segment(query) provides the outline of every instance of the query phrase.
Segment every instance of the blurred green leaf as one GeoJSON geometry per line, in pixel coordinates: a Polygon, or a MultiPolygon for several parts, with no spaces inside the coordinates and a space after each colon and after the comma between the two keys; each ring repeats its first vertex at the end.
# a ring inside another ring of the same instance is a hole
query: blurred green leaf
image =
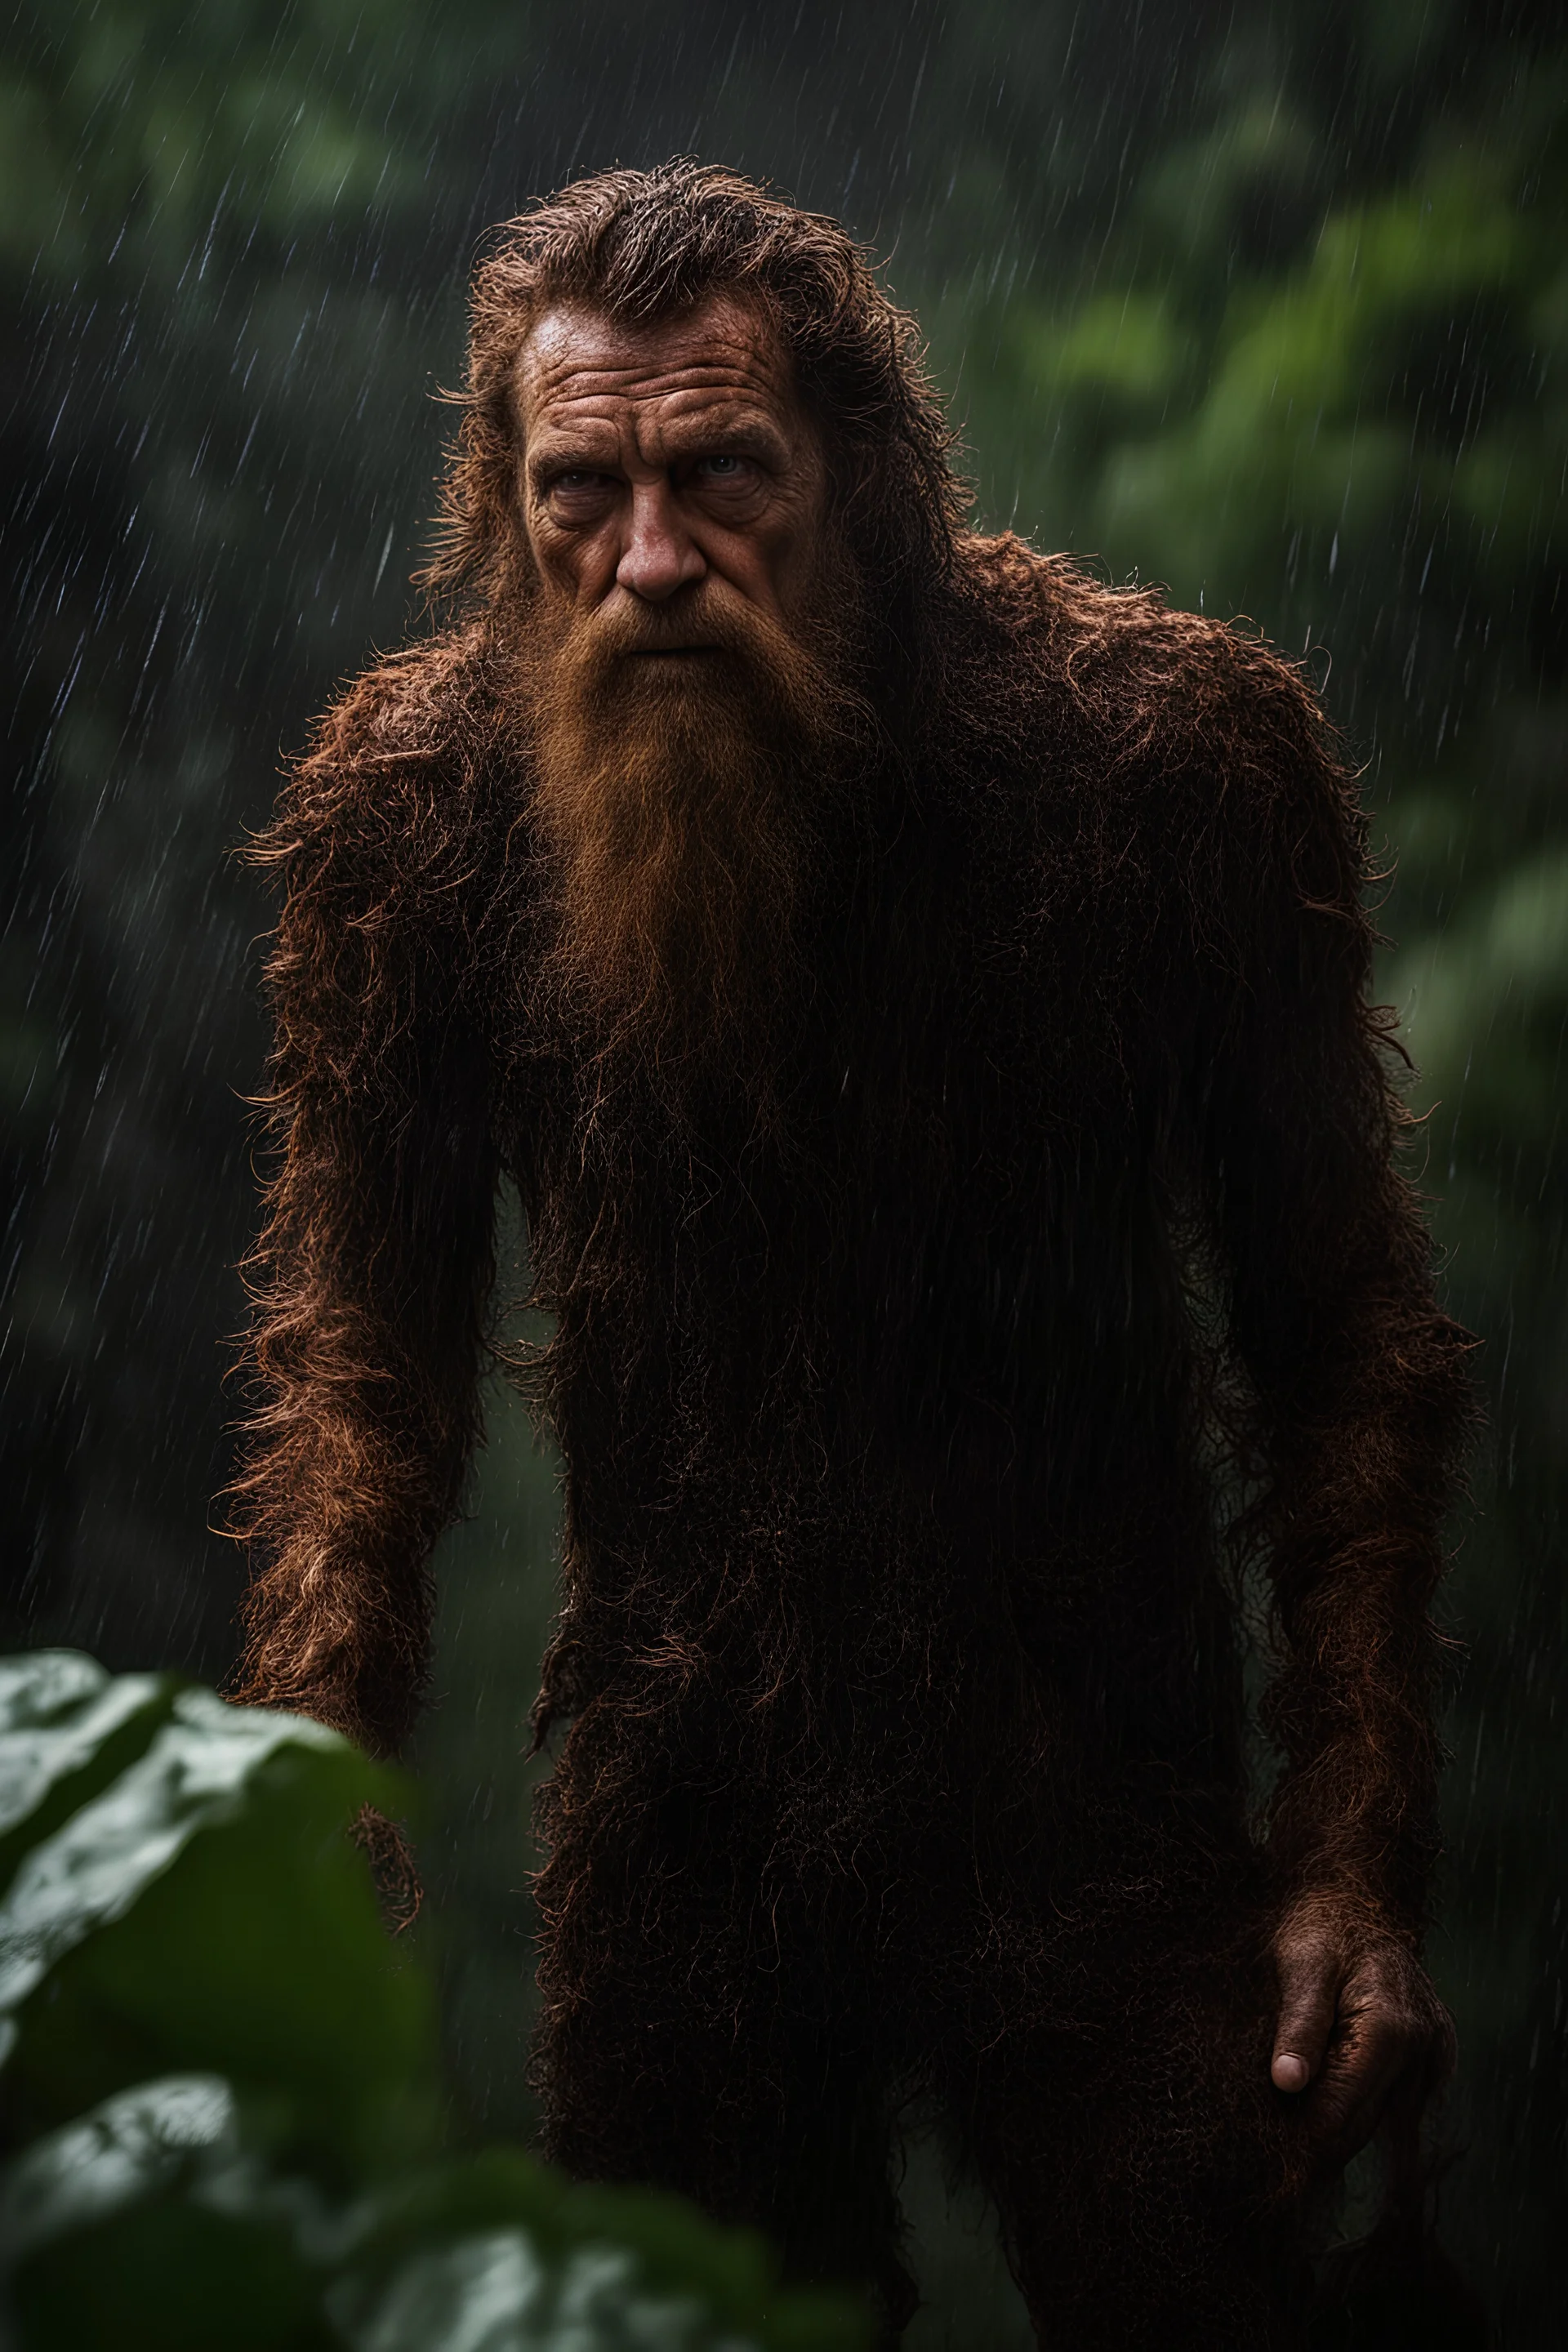
{"type": "Polygon", "coordinates": [[[1063,396],[1086,389],[1139,403],[1171,394],[1195,355],[1195,339],[1184,328],[1166,297],[1130,289],[1120,294],[1094,297],[1066,322],[1022,325],[1018,346],[1025,362],[1053,394],[1063,396]]]}
{"type": "Polygon", "coordinates": [[[721,2230],[671,2196],[581,2186],[511,2150],[440,2157],[427,1987],[419,1968],[382,1933],[363,1863],[345,1832],[360,1802],[390,1799],[397,1783],[321,1727],[147,1677],[113,1679],[74,1653],[0,1661],[0,1797],[21,1855],[0,1912],[0,1999],[15,2022],[2,2075],[9,2134],[24,2144],[0,2180],[0,2278],[20,2352],[65,2352],[111,2342],[119,2352],[205,2352],[216,2344],[264,2352],[854,2352],[865,2338],[858,2315],[839,2300],[780,2291],[775,2261],[755,2235],[721,2230]]]}
{"type": "Polygon", "coordinates": [[[24,2346],[73,2347],[112,2344],[132,2352],[200,2352],[219,2343],[250,2347],[323,2346],[335,2342],[320,2312],[321,2284],[332,2230],[312,2192],[301,2183],[275,2181],[245,2148],[234,2094],[219,2077],[177,2075],[123,2093],[24,2152],[0,2183],[0,2242],[10,2303],[24,2346]]]}
{"type": "Polygon", "coordinates": [[[13,2111],[34,2131],[70,2116],[121,2085],[173,2066],[210,2068],[284,2105],[289,2134],[319,2160],[384,2166],[430,2144],[436,2115],[434,2015],[427,1987],[386,1945],[363,1864],[344,1830],[365,1802],[398,1810],[394,1780],[334,1735],[302,1718],[235,1707],[197,1688],[177,1693],[156,1725],[162,1690],[143,1678],[92,1689],[87,1664],[58,1654],[12,1668],[0,1727],[0,1785],[32,1793],[34,1809],[10,1832],[23,1848],[0,1906],[0,2016],[9,2041],[13,2111]],[[77,1809],[57,1822],[47,1762],[68,1763],[77,1809]],[[151,1734],[136,1755],[126,1753],[126,1729],[151,1734]]]}
{"type": "Polygon", "coordinates": [[[36,1844],[144,1748],[174,1704],[178,1685],[172,1676],[133,1675],[111,1679],[97,1663],[80,1654],[57,1651],[0,1660],[0,1888],[6,1885],[25,1848],[36,1844]]]}

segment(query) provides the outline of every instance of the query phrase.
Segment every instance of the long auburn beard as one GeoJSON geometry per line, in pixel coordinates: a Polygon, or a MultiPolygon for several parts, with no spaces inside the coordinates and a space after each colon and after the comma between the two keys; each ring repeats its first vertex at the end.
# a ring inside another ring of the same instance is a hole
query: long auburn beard
{"type": "Polygon", "coordinates": [[[551,924],[545,982],[563,1013],[605,1059],[632,1055],[643,1068],[681,1087],[718,1067],[752,1091],[768,1078],[784,1032],[809,993],[803,935],[835,857],[851,848],[875,759],[876,721],[855,682],[858,604],[838,578],[796,630],[786,631],[717,580],[705,581],[676,614],[661,610],[575,616],[552,631],[540,599],[531,598],[520,662],[533,821],[550,877],[551,924]],[[642,649],[699,636],[716,649],[655,662],[642,649]]]}

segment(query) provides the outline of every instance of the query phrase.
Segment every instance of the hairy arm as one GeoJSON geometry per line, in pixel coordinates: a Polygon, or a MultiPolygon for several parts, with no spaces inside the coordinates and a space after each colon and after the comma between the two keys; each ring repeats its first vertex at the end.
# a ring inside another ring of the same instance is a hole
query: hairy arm
{"type": "Polygon", "coordinates": [[[236,1516],[254,1555],[239,1696],[310,1712],[382,1754],[395,1751],[410,1725],[426,1670],[431,1610],[426,1561],[437,1535],[454,1513],[478,1423],[477,1384],[490,1277],[494,1181],[484,1059],[460,1013],[460,948],[441,826],[445,780],[402,738],[396,671],[372,674],[329,719],[289,788],[259,856],[282,872],[287,894],[267,974],[277,1029],[267,1102],[277,1151],[251,1274],[255,1315],[245,1363],[252,1402],[236,1516]]]}
{"type": "Polygon", "coordinates": [[[1205,1150],[1228,1275],[1234,1337],[1252,1390],[1253,1469],[1262,1494],[1254,1520],[1272,1576],[1279,1659],[1264,1720],[1284,1764],[1270,1813],[1270,1849],[1279,1887],[1281,2013],[1272,2071],[1281,2091],[1311,2090],[1324,2150],[1337,2161],[1367,2137],[1399,2077],[1432,2064],[1446,2027],[1415,1960],[1436,1842],[1436,1638],[1428,1612],[1442,1568],[1441,1518],[1455,1492],[1471,1408],[1464,1338],[1436,1304],[1429,1239],[1399,1150],[1408,1118],[1390,1079],[1386,1023],[1366,1002],[1373,938],[1364,910],[1363,822],[1304,684],[1263,649],[1242,645],[1204,730],[1219,753],[1220,797],[1192,897],[1212,984],[1194,1062],[1205,1150]]]}

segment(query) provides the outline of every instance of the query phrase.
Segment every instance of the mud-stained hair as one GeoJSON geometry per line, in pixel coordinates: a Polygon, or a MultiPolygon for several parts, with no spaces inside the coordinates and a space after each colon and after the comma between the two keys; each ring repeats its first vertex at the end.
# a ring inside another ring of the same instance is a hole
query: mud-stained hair
{"type": "Polygon", "coordinates": [[[517,420],[513,394],[517,357],[543,310],[565,300],[588,303],[626,322],[647,326],[722,293],[754,305],[777,332],[791,358],[801,394],[825,440],[832,512],[869,583],[889,594],[948,572],[969,496],[952,467],[952,436],[927,368],[917,324],[880,287],[867,252],[833,219],[796,208],[762,185],[730,171],[679,159],[650,170],[616,169],[576,182],[500,228],[472,282],[468,373],[458,444],[443,493],[436,551],[421,579],[434,592],[501,587],[523,558],[516,512],[517,420]]]}

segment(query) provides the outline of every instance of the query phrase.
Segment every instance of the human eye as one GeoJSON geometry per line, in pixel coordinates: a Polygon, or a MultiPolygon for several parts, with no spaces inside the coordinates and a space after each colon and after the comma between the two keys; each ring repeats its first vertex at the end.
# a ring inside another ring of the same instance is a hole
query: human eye
{"type": "Polygon", "coordinates": [[[752,460],[736,452],[714,452],[697,459],[693,471],[699,480],[710,485],[728,487],[751,480],[756,469],[752,460]]]}
{"type": "Polygon", "coordinates": [[[593,467],[564,466],[552,470],[541,485],[543,501],[552,511],[567,518],[595,510],[614,495],[616,484],[612,476],[593,467]]]}

